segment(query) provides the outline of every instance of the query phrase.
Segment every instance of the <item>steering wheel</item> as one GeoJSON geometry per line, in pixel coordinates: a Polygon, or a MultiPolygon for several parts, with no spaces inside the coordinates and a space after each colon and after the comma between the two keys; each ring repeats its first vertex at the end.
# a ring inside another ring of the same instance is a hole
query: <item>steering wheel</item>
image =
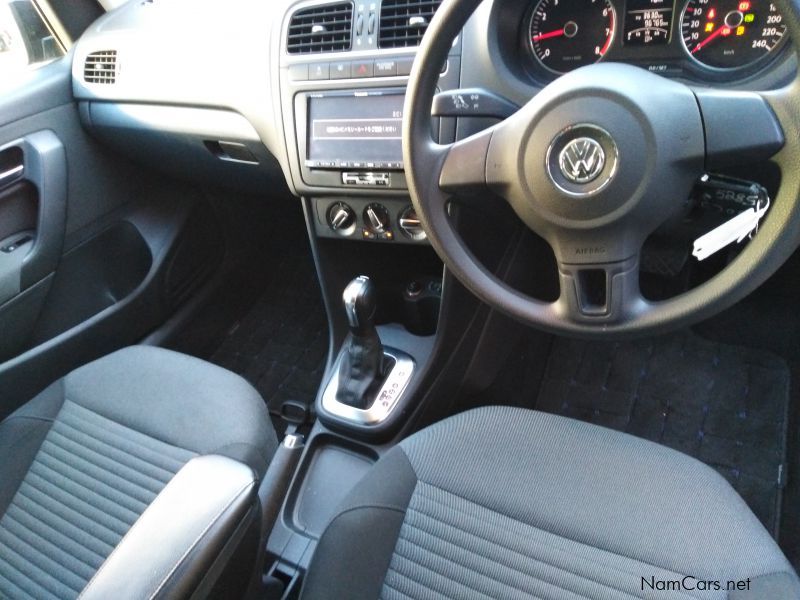
{"type": "MultiPolygon", "coordinates": [[[[410,77],[404,109],[403,151],[411,199],[432,245],[449,270],[481,300],[518,320],[552,332],[590,337],[640,335],[691,324],[725,309],[758,287],[791,255],[800,240],[800,90],[798,76],[782,90],[760,93],[694,89],[634,66],[606,62],[580,68],[553,81],[511,117],[485,131],[447,146],[433,141],[429,117],[441,67],[453,41],[482,0],[444,0],[423,38],[410,77]],[[695,183],[703,174],[725,166],[772,159],[781,171],[781,185],[757,234],[727,267],[707,282],[674,298],[654,303],[644,298],[639,287],[640,254],[647,235],[682,211],[695,183]],[[465,245],[447,212],[450,198],[464,192],[495,194],[505,199],[524,223],[551,245],[558,264],[560,295],[554,302],[542,302],[508,286],[483,266],[465,245]]],[[[800,41],[800,4],[791,0],[776,0],[795,45],[800,41]]]]}

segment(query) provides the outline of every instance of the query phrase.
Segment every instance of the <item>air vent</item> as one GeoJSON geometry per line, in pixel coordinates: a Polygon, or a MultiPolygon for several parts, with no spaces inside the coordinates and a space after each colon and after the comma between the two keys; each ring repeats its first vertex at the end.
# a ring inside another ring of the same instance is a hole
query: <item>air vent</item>
{"type": "Polygon", "coordinates": [[[441,3],[441,0],[383,0],[380,17],[379,48],[398,48],[418,46],[435,12],[441,3]]]}
{"type": "Polygon", "coordinates": [[[350,50],[352,42],[353,3],[349,2],[338,3],[313,7],[299,10],[292,15],[288,31],[288,45],[287,49],[290,54],[329,52],[345,51],[350,50]]]}
{"type": "Polygon", "coordinates": [[[100,51],[91,53],[86,57],[84,69],[84,79],[87,83],[108,84],[112,84],[116,82],[117,68],[117,52],[114,50],[100,51]]]}

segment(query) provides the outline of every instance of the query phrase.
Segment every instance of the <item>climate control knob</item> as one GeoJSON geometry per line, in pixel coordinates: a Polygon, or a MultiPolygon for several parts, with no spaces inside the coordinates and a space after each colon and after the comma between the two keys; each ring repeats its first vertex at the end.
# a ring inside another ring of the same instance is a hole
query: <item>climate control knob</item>
{"type": "Polygon", "coordinates": [[[367,229],[376,234],[385,234],[391,232],[391,218],[389,212],[382,204],[376,203],[371,203],[364,208],[363,219],[367,229]]]}
{"type": "Polygon", "coordinates": [[[356,225],[356,215],[354,211],[350,206],[343,202],[336,202],[329,207],[326,215],[328,226],[335,232],[343,236],[349,236],[355,231],[356,225]]]}
{"type": "Polygon", "coordinates": [[[415,241],[421,241],[426,239],[426,234],[421,224],[421,222],[413,206],[408,206],[399,214],[398,223],[399,227],[403,234],[408,238],[415,241]]]}

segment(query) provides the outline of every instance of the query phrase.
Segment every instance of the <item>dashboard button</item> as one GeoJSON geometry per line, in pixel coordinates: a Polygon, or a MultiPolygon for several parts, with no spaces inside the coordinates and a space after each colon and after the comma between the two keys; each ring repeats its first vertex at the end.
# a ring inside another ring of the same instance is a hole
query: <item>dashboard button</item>
{"type": "Polygon", "coordinates": [[[397,65],[397,61],[393,60],[376,60],[374,64],[375,64],[375,76],[396,76],[398,73],[397,65]]]}
{"type": "Polygon", "coordinates": [[[364,16],[363,14],[359,14],[356,20],[356,22],[355,31],[357,36],[361,36],[363,34],[364,26],[364,16]]]}
{"type": "Polygon", "coordinates": [[[374,73],[374,65],[373,61],[357,61],[350,63],[351,69],[351,76],[354,78],[363,78],[372,77],[374,73]]]}
{"type": "Polygon", "coordinates": [[[397,74],[402,76],[406,76],[410,74],[414,59],[413,57],[406,57],[397,59],[397,74]]]}
{"type": "Polygon", "coordinates": [[[371,12],[369,16],[368,23],[368,35],[374,35],[376,27],[376,16],[374,12],[371,12]]]}
{"type": "Polygon", "coordinates": [[[309,73],[308,64],[299,64],[297,65],[291,65],[288,71],[290,80],[297,81],[303,81],[308,80],[309,73]]]}
{"type": "Polygon", "coordinates": [[[330,78],[330,71],[328,63],[314,63],[309,66],[309,80],[326,80],[330,78]]]}
{"type": "Polygon", "coordinates": [[[350,63],[348,62],[336,62],[330,64],[330,79],[334,80],[339,79],[345,79],[350,78],[351,74],[350,63]]]}

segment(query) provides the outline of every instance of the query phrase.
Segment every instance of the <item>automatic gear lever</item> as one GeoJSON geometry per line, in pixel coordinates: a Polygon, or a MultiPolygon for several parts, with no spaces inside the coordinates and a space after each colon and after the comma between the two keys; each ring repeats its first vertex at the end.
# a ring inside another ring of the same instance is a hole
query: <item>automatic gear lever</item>
{"type": "Polygon", "coordinates": [[[384,377],[384,356],[383,347],[374,324],[376,301],[374,286],[367,276],[359,276],[350,282],[344,290],[343,298],[350,334],[345,342],[339,369],[339,385],[336,396],[340,402],[361,409],[368,408],[374,398],[374,393],[384,377]]]}
{"type": "Polygon", "coordinates": [[[374,320],[376,309],[376,302],[374,286],[368,277],[363,275],[355,278],[347,285],[343,293],[343,298],[348,324],[353,335],[362,335],[375,331],[374,320]]]}

